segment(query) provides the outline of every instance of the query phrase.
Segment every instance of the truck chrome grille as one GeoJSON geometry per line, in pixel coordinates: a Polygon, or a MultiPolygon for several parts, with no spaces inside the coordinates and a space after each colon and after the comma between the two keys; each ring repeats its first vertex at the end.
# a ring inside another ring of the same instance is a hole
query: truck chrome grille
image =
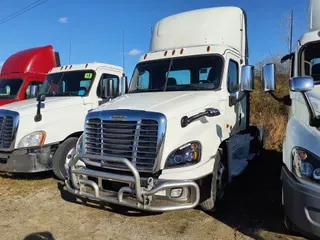
{"type": "Polygon", "coordinates": [[[0,117],[0,147],[3,148],[10,148],[13,138],[13,124],[14,122],[13,117],[9,116],[5,117],[0,117]]]}
{"type": "MultiPolygon", "coordinates": [[[[87,118],[85,130],[85,154],[126,158],[130,161],[140,170],[150,171],[154,168],[158,152],[159,134],[159,125],[157,120],[150,119],[130,120],[126,121],[108,120],[104,120],[100,118],[87,118]]],[[[119,169],[126,168],[126,166],[112,163],[107,163],[106,167],[119,169]]]]}
{"type": "Polygon", "coordinates": [[[16,112],[11,111],[7,110],[0,110],[0,150],[8,151],[13,150],[14,146],[16,133],[18,126],[19,118],[19,114],[16,112]]]}

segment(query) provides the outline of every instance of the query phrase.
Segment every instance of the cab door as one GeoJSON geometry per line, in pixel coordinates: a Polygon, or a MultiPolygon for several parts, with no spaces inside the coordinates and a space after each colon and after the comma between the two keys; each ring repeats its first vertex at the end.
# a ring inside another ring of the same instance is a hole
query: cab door
{"type": "Polygon", "coordinates": [[[227,110],[231,124],[231,135],[243,130],[246,128],[246,97],[241,102],[237,102],[240,97],[244,94],[242,93],[240,87],[241,65],[238,56],[228,52],[227,64],[226,62],[227,72],[226,71],[227,76],[226,81],[228,97],[229,97],[228,102],[227,110]]]}

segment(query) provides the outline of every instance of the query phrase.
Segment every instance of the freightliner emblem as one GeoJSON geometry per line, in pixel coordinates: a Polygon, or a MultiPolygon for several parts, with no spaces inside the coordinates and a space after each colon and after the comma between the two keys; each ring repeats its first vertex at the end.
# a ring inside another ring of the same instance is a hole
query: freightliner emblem
{"type": "Polygon", "coordinates": [[[110,117],[112,119],[110,120],[115,120],[122,121],[126,120],[126,117],[122,115],[114,115],[110,117]]]}

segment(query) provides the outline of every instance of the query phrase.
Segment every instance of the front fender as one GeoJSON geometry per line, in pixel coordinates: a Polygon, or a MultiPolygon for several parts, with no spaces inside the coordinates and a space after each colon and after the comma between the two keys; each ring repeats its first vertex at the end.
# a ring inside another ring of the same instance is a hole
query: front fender
{"type": "Polygon", "coordinates": [[[21,139],[25,136],[33,132],[42,130],[46,132],[46,138],[44,144],[47,145],[57,142],[61,142],[69,136],[77,132],[83,131],[86,112],[84,110],[84,105],[76,105],[74,106],[64,107],[59,109],[51,110],[53,111],[42,112],[42,119],[39,123],[34,121],[34,115],[29,115],[21,117],[17,133],[16,141],[15,145],[16,147],[21,139]]]}
{"type": "Polygon", "coordinates": [[[287,166],[290,171],[292,171],[291,156],[291,152],[294,147],[301,147],[306,149],[310,151],[319,156],[320,156],[320,151],[319,147],[320,143],[320,131],[313,127],[303,122],[299,121],[295,118],[291,118],[288,122],[286,132],[286,136],[284,140],[283,149],[283,163],[287,166]]]}

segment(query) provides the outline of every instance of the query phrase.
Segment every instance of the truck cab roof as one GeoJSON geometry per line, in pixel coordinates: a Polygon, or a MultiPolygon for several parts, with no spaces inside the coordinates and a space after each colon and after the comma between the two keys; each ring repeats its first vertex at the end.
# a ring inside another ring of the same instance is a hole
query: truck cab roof
{"type": "Polygon", "coordinates": [[[155,26],[153,30],[149,52],[155,52],[172,49],[194,47],[208,45],[226,45],[235,49],[244,56],[248,57],[248,53],[246,27],[246,15],[244,11],[237,7],[217,7],[213,8],[208,8],[190,11],[177,14],[167,17],[159,21],[155,26]]]}
{"type": "Polygon", "coordinates": [[[1,70],[1,78],[5,77],[10,74],[29,73],[34,73],[47,74],[50,69],[58,64],[55,52],[53,46],[49,45],[48,46],[38,47],[24,50],[16,53],[10,56],[4,63],[1,70]]]}
{"type": "Polygon", "coordinates": [[[318,30],[317,30],[305,33],[305,34],[300,37],[299,41],[302,46],[310,42],[319,41],[320,41],[320,29],[318,30]]]}
{"type": "Polygon", "coordinates": [[[49,72],[49,74],[54,73],[56,73],[66,71],[72,71],[83,70],[87,69],[96,70],[101,67],[102,67],[113,70],[113,71],[122,72],[123,70],[121,67],[114,65],[96,62],[93,62],[91,63],[75,64],[67,65],[59,67],[52,68],[49,72]]]}

